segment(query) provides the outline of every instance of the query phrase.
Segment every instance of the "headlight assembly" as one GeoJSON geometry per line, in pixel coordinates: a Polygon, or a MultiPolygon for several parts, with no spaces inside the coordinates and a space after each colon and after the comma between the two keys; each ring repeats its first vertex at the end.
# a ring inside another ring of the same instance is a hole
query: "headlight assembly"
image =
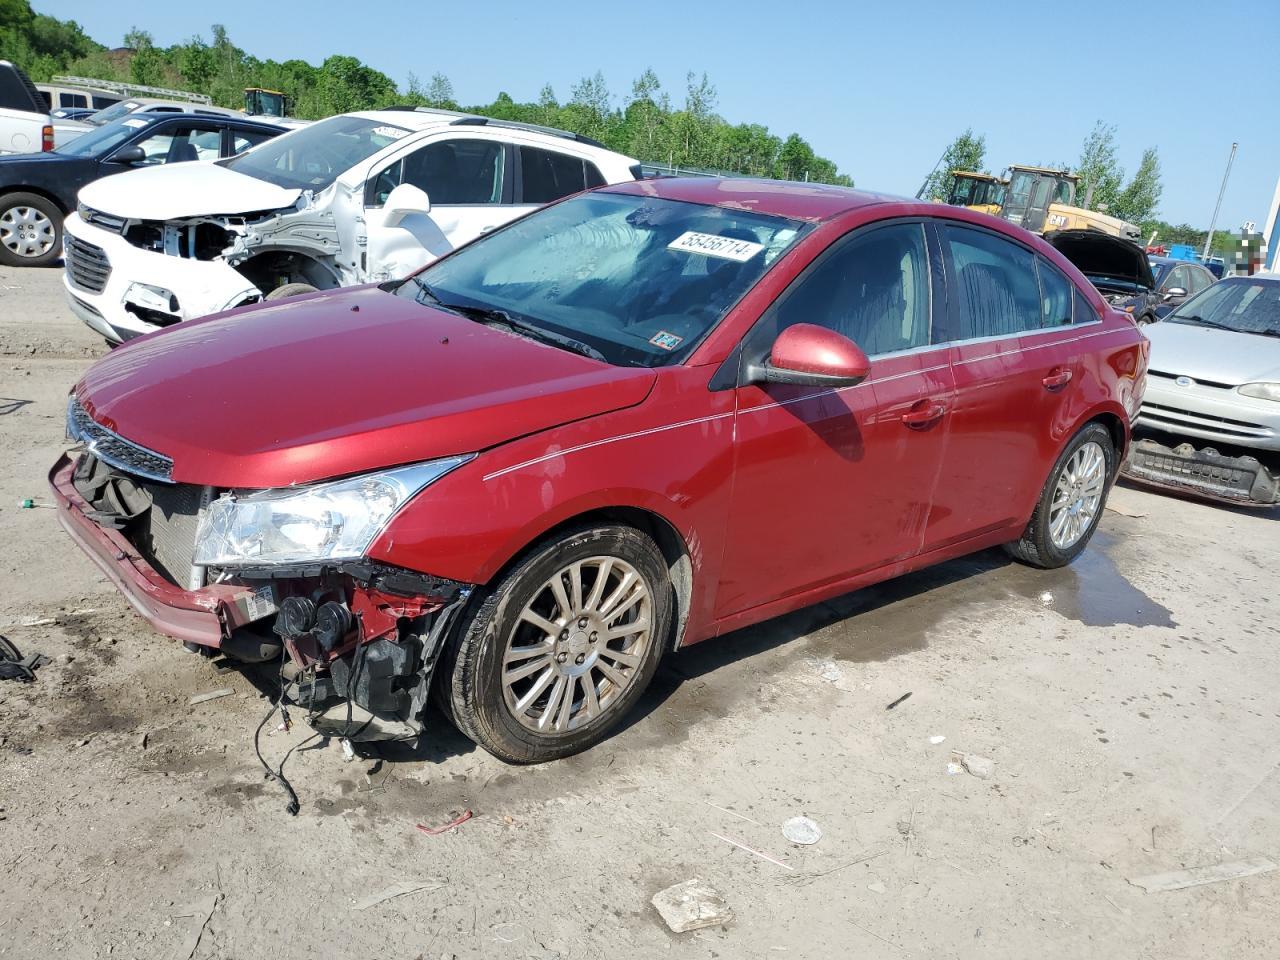
{"type": "Polygon", "coordinates": [[[1238,392],[1244,396],[1280,402],[1280,383],[1271,382],[1248,383],[1239,387],[1238,392]]]}
{"type": "Polygon", "coordinates": [[[464,455],[308,486],[260,491],[242,495],[227,493],[212,502],[202,516],[196,536],[194,563],[202,566],[235,567],[359,559],[398,510],[422,489],[473,457],[464,455]]]}

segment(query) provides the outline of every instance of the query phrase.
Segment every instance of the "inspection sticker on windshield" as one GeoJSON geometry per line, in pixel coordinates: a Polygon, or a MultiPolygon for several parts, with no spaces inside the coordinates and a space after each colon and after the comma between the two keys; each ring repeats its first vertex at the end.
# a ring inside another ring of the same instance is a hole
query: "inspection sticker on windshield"
{"type": "Polygon", "coordinates": [[[668,351],[676,349],[683,341],[683,337],[664,331],[658,331],[648,342],[660,348],[668,351]]]}
{"type": "Polygon", "coordinates": [[[668,249],[678,250],[726,259],[738,262],[746,262],[765,248],[762,244],[738,239],[690,231],[685,233],[668,245],[668,249]]]}

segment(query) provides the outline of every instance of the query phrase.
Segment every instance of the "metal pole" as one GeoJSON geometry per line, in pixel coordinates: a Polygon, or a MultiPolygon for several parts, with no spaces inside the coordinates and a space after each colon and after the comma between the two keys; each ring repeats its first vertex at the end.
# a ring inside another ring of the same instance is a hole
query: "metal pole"
{"type": "Polygon", "coordinates": [[[1233,142],[1228,162],[1211,221],[1209,227],[1201,257],[1202,261],[1207,261],[1208,259],[1222,200],[1229,177],[1233,161],[1239,143],[1233,142]]]}

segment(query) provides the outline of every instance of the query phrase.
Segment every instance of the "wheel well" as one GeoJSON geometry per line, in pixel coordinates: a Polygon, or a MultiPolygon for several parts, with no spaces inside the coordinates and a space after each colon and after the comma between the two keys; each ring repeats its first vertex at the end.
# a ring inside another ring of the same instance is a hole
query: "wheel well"
{"type": "Polygon", "coordinates": [[[24,193],[38,196],[46,200],[65,215],[71,213],[73,208],[69,209],[54,195],[42,188],[25,186],[17,186],[0,191],[0,200],[9,195],[16,193],[24,193]]]}
{"type": "Polygon", "coordinates": [[[1122,421],[1117,415],[1110,413],[1102,413],[1092,418],[1088,423],[1098,423],[1105,426],[1111,436],[1116,456],[1116,467],[1117,474],[1126,452],[1126,432],[1122,421]]]}
{"type": "Polygon", "coordinates": [[[652,538],[663,555],[673,587],[676,606],[676,620],[671,649],[677,649],[682,643],[691,607],[692,587],[692,562],[683,537],[666,519],[655,513],[640,508],[614,507],[590,511],[568,518],[545,532],[513,557],[491,580],[497,580],[524,555],[567,529],[588,524],[611,524],[631,527],[642,531],[652,538]]]}
{"type": "Polygon", "coordinates": [[[286,250],[273,250],[258,254],[236,266],[237,271],[266,294],[278,287],[288,283],[306,283],[319,289],[331,289],[340,285],[332,270],[306,255],[286,250]]]}

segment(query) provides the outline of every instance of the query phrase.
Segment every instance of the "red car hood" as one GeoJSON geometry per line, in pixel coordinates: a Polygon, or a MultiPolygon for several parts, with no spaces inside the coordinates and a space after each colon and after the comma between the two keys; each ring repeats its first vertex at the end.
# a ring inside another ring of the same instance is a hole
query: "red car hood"
{"type": "Polygon", "coordinates": [[[450,312],[433,309],[370,287],[324,293],[186,323],[129,343],[95,364],[75,388],[77,397],[96,421],[127,439],[172,458],[174,481],[226,487],[264,488],[291,485],[487,448],[523,435],[639,403],[650,391],[656,375],[648,369],[617,367],[482,325],[450,312]]]}

